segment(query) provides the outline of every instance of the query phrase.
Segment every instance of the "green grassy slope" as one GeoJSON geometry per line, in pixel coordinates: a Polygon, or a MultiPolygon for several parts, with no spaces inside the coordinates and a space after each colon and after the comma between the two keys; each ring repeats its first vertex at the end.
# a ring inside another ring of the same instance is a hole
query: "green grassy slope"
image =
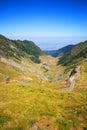
{"type": "Polygon", "coordinates": [[[87,128],[87,87],[86,80],[87,80],[85,76],[87,76],[87,68],[86,64],[87,62],[84,63],[82,67],[82,74],[81,79],[78,79],[76,86],[74,91],[69,93],[65,92],[61,92],[59,91],[46,86],[46,84],[44,87],[40,87],[39,85],[34,84],[30,86],[20,85],[14,82],[10,82],[9,84],[1,84],[0,87],[0,130],[29,130],[27,129],[32,130],[35,126],[39,128],[39,130],[46,130],[44,129],[53,130],[73,130],[71,129],[80,130],[86,130],[87,128]]]}
{"type": "Polygon", "coordinates": [[[36,130],[34,129],[41,130],[86,130],[87,128],[87,62],[86,57],[81,64],[81,74],[80,78],[76,81],[74,90],[71,92],[64,91],[70,87],[65,84],[65,78],[67,78],[67,76],[64,72],[67,66],[57,65],[56,66],[58,59],[45,55],[41,55],[39,51],[37,55],[38,56],[40,55],[41,64],[37,64],[31,61],[30,59],[30,55],[34,54],[34,50],[31,49],[31,53],[27,51],[29,50],[27,41],[26,40],[24,45],[24,41],[10,41],[11,43],[11,47],[8,42],[9,40],[4,38],[5,41],[0,44],[0,53],[4,58],[4,60],[0,61],[0,130],[36,130]],[[11,51],[13,48],[12,53],[16,56],[18,56],[19,60],[15,57],[8,54],[9,49],[11,51]],[[11,77],[8,83],[4,82],[4,78],[7,76],[11,77]],[[3,48],[7,49],[7,52],[4,53],[3,48]],[[13,61],[13,58],[18,60],[17,61],[13,61]],[[26,44],[27,48],[23,46],[25,46],[26,44]],[[17,49],[13,52],[13,51],[14,49],[17,49]],[[16,55],[17,53],[20,55],[16,55]],[[28,52],[29,53],[29,57],[28,56],[28,52]],[[24,54],[23,56],[20,54],[24,54]],[[6,43],[7,40],[7,45],[6,43]],[[20,52],[19,50],[20,47],[20,52]],[[8,55],[5,54],[7,53],[8,55]],[[21,57],[21,62],[20,60],[21,57]]]}
{"type": "Polygon", "coordinates": [[[43,53],[40,48],[35,45],[32,41],[25,41],[27,40],[22,41],[18,40],[18,41],[13,40],[15,41],[10,40],[5,37],[1,35],[0,36],[0,55],[3,56],[8,57],[6,58],[12,57],[17,58],[15,59],[21,60],[22,57],[27,57],[31,59],[33,61],[37,63],[40,63],[39,56],[43,54],[43,53]]]}
{"type": "Polygon", "coordinates": [[[69,52],[67,54],[60,58],[59,62],[58,63],[58,64],[62,64],[62,65],[71,67],[75,66],[80,63],[85,59],[87,59],[87,41],[84,42],[79,44],[75,47],[69,52]]]}

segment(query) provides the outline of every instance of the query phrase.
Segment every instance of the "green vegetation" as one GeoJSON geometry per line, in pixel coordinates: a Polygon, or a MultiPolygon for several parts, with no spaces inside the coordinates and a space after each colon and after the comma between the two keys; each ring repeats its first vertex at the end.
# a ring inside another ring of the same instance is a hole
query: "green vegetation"
{"type": "Polygon", "coordinates": [[[84,42],[79,44],[76,44],[78,45],[73,48],[73,49],[63,56],[62,56],[58,62],[58,64],[61,64],[70,68],[71,66],[71,68],[79,64],[85,59],[87,58],[87,41],[84,42]]]}
{"type": "Polygon", "coordinates": [[[3,130],[17,130],[21,129],[25,130],[30,129],[33,125],[37,125],[41,130],[49,129],[54,130],[64,130],[62,129],[70,130],[71,128],[78,129],[82,128],[87,127],[86,125],[87,117],[86,113],[87,109],[87,92],[85,91],[80,90],[78,91],[76,90],[71,93],[62,93],[58,91],[51,89],[51,88],[35,86],[27,87],[21,86],[23,85],[18,85],[14,83],[12,83],[5,85],[7,84],[0,85],[0,97],[1,95],[0,102],[0,129],[3,130]],[[2,101],[3,99],[3,103],[2,101]]]}
{"type": "Polygon", "coordinates": [[[13,57],[16,59],[21,60],[22,56],[23,58],[28,57],[29,59],[29,56],[31,60],[36,63],[40,63],[40,59],[39,58],[40,55],[44,54],[39,47],[38,47],[31,41],[24,40],[24,41],[17,40],[17,41],[10,40],[1,35],[0,36],[0,55],[1,55],[8,58],[13,57]]]}
{"type": "MultiPolygon", "coordinates": [[[[0,42],[0,53],[1,57],[0,62],[0,130],[86,130],[87,128],[87,59],[82,56],[82,55],[76,60],[75,65],[78,64],[81,66],[81,76],[76,81],[74,89],[72,92],[67,92],[68,87],[69,87],[66,82],[67,76],[68,78],[68,73],[64,73],[66,68],[66,66],[58,65],[57,66],[58,58],[54,58],[47,55],[43,55],[43,52],[39,50],[38,49],[32,42],[30,46],[28,46],[30,43],[29,41],[12,41],[8,39],[1,36],[2,40],[0,42]],[[7,49],[7,52],[4,52],[4,49],[7,49]],[[12,55],[10,55],[9,50],[11,51],[12,55]],[[84,59],[82,63],[80,59],[84,59]],[[34,63],[39,61],[39,64],[34,63]],[[37,52],[33,51],[37,50],[37,52]],[[34,62],[31,61],[34,60],[34,62]],[[31,50],[30,52],[29,49],[31,50]]],[[[78,46],[71,51],[75,61],[75,59],[74,55],[78,54],[78,57],[80,54],[84,54],[85,56],[86,43],[85,43],[78,45],[82,47],[84,45],[84,49],[78,47],[78,46]],[[79,53],[81,52],[85,52],[83,53],[79,53]]],[[[68,67],[71,67],[71,64],[67,63],[68,67]]],[[[74,63],[73,59],[71,63],[74,63]]]]}

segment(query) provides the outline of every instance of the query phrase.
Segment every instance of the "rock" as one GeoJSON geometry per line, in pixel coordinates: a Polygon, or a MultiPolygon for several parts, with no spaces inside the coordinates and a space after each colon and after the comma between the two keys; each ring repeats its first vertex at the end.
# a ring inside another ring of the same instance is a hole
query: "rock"
{"type": "Polygon", "coordinates": [[[21,85],[27,86],[31,86],[29,83],[21,81],[17,81],[15,82],[21,85]]]}
{"type": "Polygon", "coordinates": [[[32,126],[32,130],[39,130],[39,127],[37,125],[33,125],[35,126],[32,126]]]}
{"type": "Polygon", "coordinates": [[[8,77],[7,75],[4,79],[5,83],[9,83],[10,79],[9,75],[8,77]]]}
{"type": "Polygon", "coordinates": [[[77,114],[77,111],[74,111],[74,114],[77,114]]]}

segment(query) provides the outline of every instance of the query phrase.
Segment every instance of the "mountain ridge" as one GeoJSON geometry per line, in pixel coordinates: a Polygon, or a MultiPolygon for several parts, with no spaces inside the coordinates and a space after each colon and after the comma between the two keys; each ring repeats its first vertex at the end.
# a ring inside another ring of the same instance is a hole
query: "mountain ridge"
{"type": "Polygon", "coordinates": [[[81,64],[81,62],[85,60],[86,58],[87,60],[87,41],[86,41],[79,43],[66,54],[61,57],[60,58],[58,62],[58,64],[60,64],[64,66],[70,67],[74,67],[79,64],[81,64]]]}
{"type": "Polygon", "coordinates": [[[40,63],[40,61],[39,56],[45,53],[37,46],[36,46],[34,42],[25,40],[24,41],[18,40],[11,40],[1,35],[0,36],[0,55],[4,56],[10,58],[8,57],[13,57],[19,60],[21,60],[22,57],[26,57],[30,58],[33,62],[40,63]]]}
{"type": "Polygon", "coordinates": [[[47,54],[53,56],[53,57],[57,57],[65,54],[69,51],[74,47],[77,45],[68,45],[66,46],[65,46],[57,50],[44,50],[47,54]]]}

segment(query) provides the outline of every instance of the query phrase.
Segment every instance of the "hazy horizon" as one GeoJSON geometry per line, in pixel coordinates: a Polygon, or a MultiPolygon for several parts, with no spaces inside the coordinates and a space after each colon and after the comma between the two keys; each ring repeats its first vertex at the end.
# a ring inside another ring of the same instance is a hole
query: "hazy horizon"
{"type": "Polygon", "coordinates": [[[6,36],[10,39],[15,40],[27,40],[32,41],[43,50],[56,50],[68,45],[69,45],[73,44],[71,45],[77,44],[81,42],[83,42],[87,40],[87,37],[86,36],[82,37],[74,37],[76,36],[72,37],[36,37],[22,36],[13,36],[15,37],[11,36],[6,36]]]}

